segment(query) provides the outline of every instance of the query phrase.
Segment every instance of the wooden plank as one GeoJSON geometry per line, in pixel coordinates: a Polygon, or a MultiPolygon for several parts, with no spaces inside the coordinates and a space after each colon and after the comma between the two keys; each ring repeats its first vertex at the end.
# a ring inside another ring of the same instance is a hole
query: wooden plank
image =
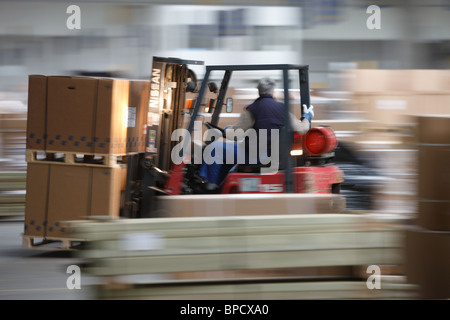
{"type": "Polygon", "coordinates": [[[237,228],[210,228],[174,229],[161,230],[145,229],[132,231],[125,229],[122,231],[100,232],[86,232],[81,231],[75,226],[74,233],[90,241],[94,241],[114,239],[119,239],[125,233],[150,233],[159,234],[166,238],[177,238],[227,236],[239,236],[244,234],[248,236],[255,235],[271,235],[284,234],[313,233],[344,232],[351,232],[365,230],[365,225],[361,224],[362,225],[350,226],[346,225],[302,226],[288,226],[281,228],[272,228],[268,227],[258,228],[247,228],[244,226],[237,228]]]}
{"type": "Polygon", "coordinates": [[[165,255],[187,253],[205,254],[241,250],[245,251],[260,250],[276,250],[280,248],[287,248],[291,247],[300,250],[316,250],[336,248],[336,249],[347,248],[358,246],[367,247],[401,247],[403,243],[403,236],[397,232],[385,231],[378,232],[341,232],[319,233],[293,234],[265,235],[248,236],[244,235],[236,236],[174,238],[162,239],[163,249],[151,251],[123,251],[120,240],[113,240],[97,241],[91,245],[91,250],[81,252],[79,255],[85,258],[104,258],[111,257],[126,256],[130,257],[148,255],[165,255]]]}
{"type": "Polygon", "coordinates": [[[9,193],[0,193],[0,206],[10,204],[24,204],[25,202],[25,193],[19,194],[21,193],[13,193],[7,192],[9,193]]]}
{"type": "Polygon", "coordinates": [[[0,172],[0,189],[3,190],[10,190],[25,189],[26,187],[26,172],[22,172],[20,171],[18,172],[0,172]]]}
{"type": "Polygon", "coordinates": [[[211,271],[241,269],[280,268],[322,266],[336,266],[370,264],[397,264],[402,263],[402,255],[403,249],[397,248],[383,248],[364,247],[360,248],[350,248],[334,249],[312,250],[280,249],[276,251],[230,252],[203,254],[185,254],[158,256],[118,257],[100,259],[98,264],[87,271],[94,275],[110,276],[128,274],[142,274],[172,272],[211,271]]]}
{"type": "Polygon", "coordinates": [[[230,235],[247,234],[261,234],[294,233],[303,232],[307,230],[313,232],[321,230],[338,230],[349,231],[363,228],[367,229],[367,221],[364,217],[356,215],[326,214],[317,215],[311,214],[312,215],[267,216],[215,217],[209,218],[205,217],[181,218],[135,219],[124,219],[102,222],[70,221],[70,226],[75,229],[75,232],[90,240],[111,239],[117,239],[123,232],[159,232],[164,233],[165,237],[186,236],[230,235]]]}
{"type": "Polygon", "coordinates": [[[5,172],[0,172],[0,181],[25,181],[26,179],[26,172],[18,171],[7,171],[5,172]]]}
{"type": "Polygon", "coordinates": [[[291,215],[243,216],[204,217],[168,218],[127,219],[111,220],[105,222],[79,221],[72,221],[75,226],[78,222],[80,227],[92,228],[92,229],[108,231],[123,230],[146,229],[150,228],[159,229],[189,228],[194,227],[198,228],[215,226],[226,227],[238,227],[244,223],[248,226],[283,226],[295,224],[307,225],[316,224],[359,223],[365,219],[363,216],[352,214],[307,214],[303,215],[291,215]]]}
{"type": "Polygon", "coordinates": [[[378,290],[372,290],[368,289],[365,281],[324,281],[319,279],[316,281],[269,283],[265,282],[257,283],[236,283],[224,282],[220,284],[214,283],[180,283],[177,285],[167,285],[159,284],[148,286],[138,286],[116,290],[109,290],[99,287],[98,291],[100,298],[107,299],[163,299],[222,300],[245,300],[249,299],[266,300],[275,300],[332,299],[406,299],[417,298],[417,286],[404,283],[393,283],[382,281],[382,289],[378,290]]]}
{"type": "Polygon", "coordinates": [[[25,205],[23,204],[13,204],[15,205],[0,206],[0,216],[6,217],[11,216],[21,216],[25,214],[25,205]]]}
{"type": "Polygon", "coordinates": [[[277,235],[289,235],[315,233],[356,232],[363,232],[388,231],[393,229],[385,225],[368,225],[367,223],[353,224],[345,224],[297,225],[293,224],[280,227],[273,227],[269,226],[261,227],[248,227],[244,223],[237,227],[221,228],[212,226],[204,228],[190,227],[174,229],[152,228],[145,228],[145,225],[140,228],[136,226],[129,228],[125,226],[122,228],[113,228],[117,230],[108,230],[106,227],[99,232],[97,228],[84,228],[76,224],[69,224],[77,236],[84,238],[90,241],[111,240],[120,239],[125,233],[152,233],[157,234],[165,239],[178,238],[218,237],[223,236],[247,236],[245,237],[264,235],[264,236],[277,235]]]}
{"type": "Polygon", "coordinates": [[[365,282],[339,285],[332,283],[267,283],[262,278],[255,283],[244,285],[230,284],[236,279],[227,279],[224,284],[218,286],[214,273],[238,271],[283,270],[291,268],[372,265],[403,265],[403,233],[399,228],[390,224],[388,220],[360,214],[315,214],[309,215],[271,216],[171,218],[130,220],[124,219],[99,222],[85,221],[69,221],[79,235],[92,241],[89,250],[81,250],[79,256],[90,262],[91,267],[85,272],[106,278],[147,274],[170,276],[179,272],[213,272],[201,283],[187,285],[186,281],[174,280],[166,284],[153,279],[146,285],[135,285],[131,282],[121,289],[99,290],[100,297],[115,298],[172,299],[177,297],[181,298],[220,299],[297,299],[324,298],[377,299],[415,297],[410,285],[398,284],[396,289],[380,291],[368,290],[365,282]],[[136,250],[131,246],[124,247],[124,238],[132,234],[156,235],[161,243],[153,250],[136,250]]]}
{"type": "Polygon", "coordinates": [[[0,181],[0,190],[10,190],[25,189],[26,187],[26,181],[8,181],[4,180],[6,181],[0,181]]]}

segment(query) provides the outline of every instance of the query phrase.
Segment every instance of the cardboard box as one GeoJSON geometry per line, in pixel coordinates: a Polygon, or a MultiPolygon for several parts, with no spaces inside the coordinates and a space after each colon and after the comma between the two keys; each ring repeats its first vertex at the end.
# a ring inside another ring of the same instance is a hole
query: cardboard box
{"type": "Polygon", "coordinates": [[[418,135],[418,195],[420,200],[450,201],[450,172],[448,169],[448,160],[450,156],[450,116],[422,116],[416,118],[418,125],[417,129],[418,135]]]}
{"type": "Polygon", "coordinates": [[[430,93],[426,94],[425,93],[419,94],[414,91],[413,100],[416,105],[415,109],[417,114],[421,114],[419,115],[424,116],[430,115],[433,116],[446,116],[444,115],[450,116],[450,93],[438,93],[434,94],[430,93]]]}
{"type": "Polygon", "coordinates": [[[438,144],[450,144],[450,114],[446,115],[426,115],[418,116],[414,117],[417,124],[417,134],[418,142],[424,144],[437,144],[436,148],[443,147],[438,144]]]}
{"type": "Polygon", "coordinates": [[[31,149],[46,150],[46,121],[47,89],[47,77],[42,75],[29,75],[28,94],[28,102],[27,125],[27,142],[26,147],[31,149]]]}
{"type": "Polygon", "coordinates": [[[127,153],[136,152],[145,152],[146,128],[147,123],[146,121],[148,108],[150,87],[150,82],[146,81],[130,80],[129,87],[128,117],[127,132],[127,153]]]}
{"type": "Polygon", "coordinates": [[[441,201],[419,200],[418,203],[418,207],[417,224],[422,227],[432,230],[437,231],[450,231],[450,201],[441,201]]]}
{"type": "Polygon", "coordinates": [[[420,226],[433,230],[442,231],[450,231],[450,172],[448,169],[448,160],[450,157],[450,116],[421,116],[415,118],[417,125],[418,155],[418,217],[417,221],[420,226]]]}
{"type": "Polygon", "coordinates": [[[397,124],[406,123],[410,119],[407,115],[417,114],[424,111],[419,109],[413,96],[409,94],[379,94],[369,95],[357,94],[354,98],[359,110],[365,113],[365,120],[373,121],[377,124],[397,124]]]}
{"type": "Polygon", "coordinates": [[[438,93],[450,93],[450,70],[435,70],[431,69],[429,70],[423,69],[425,70],[411,70],[411,90],[415,92],[438,93]]]}
{"type": "Polygon", "coordinates": [[[349,91],[361,93],[400,92],[435,93],[449,93],[450,89],[450,70],[428,70],[424,69],[402,70],[361,69],[355,70],[343,71],[342,74],[344,89],[349,91]]]}
{"type": "Polygon", "coordinates": [[[342,71],[344,89],[356,93],[380,93],[385,94],[388,92],[407,92],[411,91],[411,70],[393,70],[371,69],[360,69],[356,70],[342,71]]]}
{"type": "Polygon", "coordinates": [[[28,139],[27,148],[39,150],[62,152],[76,152],[82,154],[126,154],[126,140],[128,117],[128,97],[129,81],[120,79],[62,76],[29,76],[29,103],[27,135],[28,139]]]}
{"type": "Polygon", "coordinates": [[[450,298],[450,232],[445,232],[433,231],[417,227],[406,230],[405,255],[406,260],[405,269],[408,283],[418,284],[420,287],[420,294],[423,299],[446,299],[450,298]]]}
{"type": "Polygon", "coordinates": [[[93,153],[100,154],[126,154],[127,127],[128,119],[129,81],[116,79],[98,79],[98,99],[95,114],[95,129],[93,137],[94,147],[93,153]]]}
{"type": "Polygon", "coordinates": [[[339,195],[331,194],[229,194],[227,195],[194,195],[162,196],[158,198],[160,207],[165,217],[196,217],[219,216],[271,215],[331,213],[338,213],[345,210],[345,198],[339,195]]]}
{"type": "Polygon", "coordinates": [[[46,225],[48,206],[48,182],[50,170],[50,166],[43,164],[28,164],[26,184],[26,203],[25,210],[24,233],[26,235],[38,237],[44,237],[46,230],[46,225]]]}
{"type": "Polygon", "coordinates": [[[98,80],[93,78],[75,77],[52,76],[48,78],[48,97],[46,115],[47,113],[47,150],[52,151],[64,151],[86,153],[93,153],[93,141],[95,126],[94,122],[97,102],[98,80]]]}
{"type": "Polygon", "coordinates": [[[450,201],[450,171],[448,167],[449,166],[450,152],[450,147],[441,147],[438,145],[419,145],[418,148],[419,155],[418,160],[418,195],[419,199],[446,201],[450,201]]]}
{"type": "Polygon", "coordinates": [[[52,164],[29,163],[28,167],[25,224],[25,235],[51,238],[68,237],[70,230],[61,226],[61,221],[85,219],[90,216],[105,216],[118,217],[120,210],[120,197],[123,185],[123,172],[127,167],[117,167],[113,168],[103,167],[73,166],[68,165],[52,164]]]}

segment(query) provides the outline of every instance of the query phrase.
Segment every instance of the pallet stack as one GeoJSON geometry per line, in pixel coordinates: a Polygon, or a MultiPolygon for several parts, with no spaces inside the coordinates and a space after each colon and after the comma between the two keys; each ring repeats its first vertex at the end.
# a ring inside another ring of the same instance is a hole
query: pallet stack
{"type": "Polygon", "coordinates": [[[406,269],[409,282],[420,285],[421,297],[427,299],[450,299],[450,172],[448,168],[450,156],[450,114],[442,116],[425,116],[417,117],[418,135],[418,206],[416,226],[407,230],[406,239],[406,269]]]}
{"type": "Polygon", "coordinates": [[[398,70],[370,69],[345,70],[341,75],[343,80],[343,89],[352,93],[353,97],[351,102],[361,113],[367,122],[364,126],[358,139],[354,146],[370,159],[372,159],[385,178],[385,182],[379,184],[374,196],[374,210],[391,213],[408,214],[417,210],[415,204],[417,169],[413,160],[417,155],[417,150],[410,140],[414,137],[415,124],[412,119],[416,115],[430,115],[449,114],[450,90],[450,70],[428,70],[424,69],[398,70]]]}
{"type": "Polygon", "coordinates": [[[25,189],[26,171],[9,171],[7,172],[0,172],[0,218],[8,218],[20,216],[24,216],[25,202],[25,189]]]}
{"type": "Polygon", "coordinates": [[[116,217],[120,215],[121,199],[125,186],[127,156],[132,153],[145,151],[145,108],[148,104],[149,82],[120,79],[82,77],[30,75],[29,80],[28,113],[26,151],[27,169],[27,185],[24,236],[24,247],[35,247],[35,240],[40,237],[45,241],[67,240],[68,234],[62,225],[62,221],[84,219],[93,216],[103,216],[116,217]]]}
{"type": "Polygon", "coordinates": [[[380,290],[368,287],[368,278],[372,273],[366,271],[368,265],[387,266],[403,265],[404,232],[398,225],[372,215],[360,214],[308,214],[168,218],[148,219],[124,219],[98,222],[92,221],[70,221],[74,234],[87,240],[90,245],[76,253],[88,264],[85,272],[101,279],[93,292],[101,299],[186,299],[197,300],[220,299],[380,299],[401,299],[416,298],[416,286],[405,282],[404,277],[388,276],[382,271],[379,279],[381,286],[380,290]],[[362,275],[354,276],[344,270],[363,267],[362,275]]]}
{"type": "Polygon", "coordinates": [[[26,128],[26,113],[18,112],[16,113],[0,113],[0,171],[4,172],[13,171],[22,171],[26,170],[26,164],[24,155],[26,128]]]}

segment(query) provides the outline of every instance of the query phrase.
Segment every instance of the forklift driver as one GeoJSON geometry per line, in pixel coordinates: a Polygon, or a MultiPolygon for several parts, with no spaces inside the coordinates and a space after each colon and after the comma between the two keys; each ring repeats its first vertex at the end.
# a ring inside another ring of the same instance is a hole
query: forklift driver
{"type": "MultiPolygon", "coordinates": [[[[245,132],[249,129],[255,129],[259,147],[259,129],[267,129],[267,153],[270,157],[272,143],[271,138],[271,129],[280,129],[284,126],[285,120],[283,103],[275,100],[273,97],[275,86],[275,82],[269,78],[264,78],[259,81],[257,88],[260,96],[242,112],[238,121],[233,125],[227,126],[225,130],[231,129],[234,130],[241,129],[245,132]]],[[[200,169],[199,176],[204,179],[205,191],[210,192],[217,190],[234,164],[225,163],[227,149],[234,152],[235,162],[236,164],[237,147],[237,143],[230,143],[217,140],[211,143],[218,144],[222,144],[224,161],[220,164],[216,163],[208,164],[203,161],[200,169]],[[233,148],[233,150],[228,149],[233,148]]],[[[308,108],[303,104],[304,110],[302,116],[302,120],[298,120],[294,114],[290,113],[291,128],[299,133],[304,134],[309,130],[314,113],[314,108],[312,105],[308,108]]],[[[247,152],[245,162],[249,161],[247,152]]],[[[256,162],[260,163],[259,158],[256,162]]],[[[248,150],[248,145],[245,149],[248,150]]]]}

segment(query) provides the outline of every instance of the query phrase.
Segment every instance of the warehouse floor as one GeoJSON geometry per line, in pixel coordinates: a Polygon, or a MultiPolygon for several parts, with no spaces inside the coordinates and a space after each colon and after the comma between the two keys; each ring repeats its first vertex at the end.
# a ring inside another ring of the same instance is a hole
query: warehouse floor
{"type": "Polygon", "coordinates": [[[72,274],[66,273],[68,265],[77,265],[80,261],[73,257],[69,251],[45,251],[33,249],[22,249],[22,236],[24,221],[20,219],[10,220],[0,220],[0,300],[80,300],[93,299],[92,288],[88,285],[93,283],[93,279],[85,275],[81,274],[81,289],[68,289],[66,283],[68,279],[72,274]]]}

